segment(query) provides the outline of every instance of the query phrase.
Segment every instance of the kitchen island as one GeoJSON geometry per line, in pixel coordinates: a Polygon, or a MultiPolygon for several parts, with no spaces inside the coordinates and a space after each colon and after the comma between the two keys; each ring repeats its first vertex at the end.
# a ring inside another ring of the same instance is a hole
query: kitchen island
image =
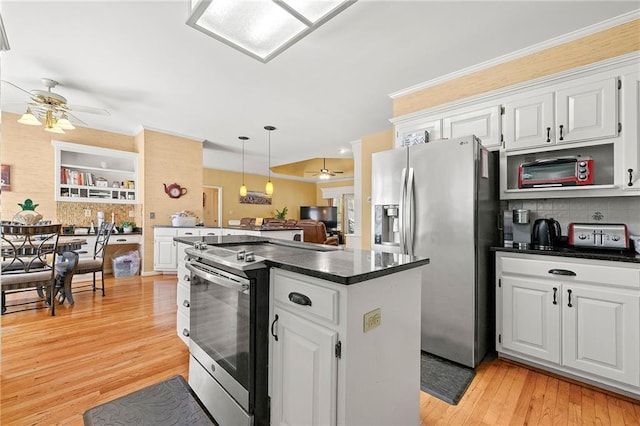
{"type": "MultiPolygon", "coordinates": [[[[271,409],[261,416],[255,414],[254,424],[419,424],[421,271],[430,260],[411,256],[349,249],[247,236],[205,236],[201,237],[175,237],[180,249],[187,250],[190,265],[213,254],[233,260],[236,254],[252,251],[257,259],[246,268],[259,268],[259,263],[269,271],[268,279],[251,288],[252,296],[261,289],[268,300],[264,315],[257,322],[257,344],[265,353],[264,368],[256,367],[256,382],[260,382],[260,372],[264,371],[271,409]]],[[[220,424],[239,424],[235,421],[218,418],[225,411],[218,406],[220,387],[213,378],[218,373],[209,371],[209,363],[198,362],[199,352],[194,355],[193,348],[198,326],[192,324],[190,348],[192,352],[189,383],[220,424]]],[[[192,319],[202,293],[193,274],[186,284],[190,286],[190,300],[178,300],[178,306],[190,306],[192,319]]],[[[234,270],[224,262],[220,263],[222,272],[234,270]]],[[[260,394],[254,406],[260,407],[260,394]]]]}

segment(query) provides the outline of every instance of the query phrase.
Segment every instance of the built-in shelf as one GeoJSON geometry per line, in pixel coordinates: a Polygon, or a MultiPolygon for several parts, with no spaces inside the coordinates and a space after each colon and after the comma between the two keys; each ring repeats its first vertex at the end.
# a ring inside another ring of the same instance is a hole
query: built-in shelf
{"type": "Polygon", "coordinates": [[[138,202],[138,181],[137,176],[138,154],[130,152],[57,141],[52,141],[52,145],[56,148],[55,161],[56,169],[55,183],[56,201],[117,203],[126,204],[134,204],[138,202]]]}

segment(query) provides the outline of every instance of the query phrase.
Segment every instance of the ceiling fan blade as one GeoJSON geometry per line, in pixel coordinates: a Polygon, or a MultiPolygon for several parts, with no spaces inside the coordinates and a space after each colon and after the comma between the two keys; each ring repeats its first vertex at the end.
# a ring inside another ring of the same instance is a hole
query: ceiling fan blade
{"type": "Polygon", "coordinates": [[[1,80],[2,82],[14,87],[30,96],[33,94],[31,92],[20,87],[6,80],[1,80]]]}
{"type": "Polygon", "coordinates": [[[342,171],[334,171],[331,173],[340,174],[345,173],[342,171]]]}
{"type": "Polygon", "coordinates": [[[86,123],[82,120],[77,117],[70,112],[67,111],[67,116],[68,114],[69,118],[73,118],[73,121],[77,122],[81,124],[86,127],[88,127],[87,123],[86,123]]]}
{"type": "Polygon", "coordinates": [[[84,113],[90,113],[100,115],[110,116],[111,115],[109,111],[105,109],[101,108],[92,107],[75,105],[67,105],[67,111],[77,112],[84,113]]]}

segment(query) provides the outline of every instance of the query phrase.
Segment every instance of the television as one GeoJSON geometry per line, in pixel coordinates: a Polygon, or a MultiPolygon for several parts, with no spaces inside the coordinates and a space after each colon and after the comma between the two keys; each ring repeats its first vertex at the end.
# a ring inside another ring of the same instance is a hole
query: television
{"type": "Polygon", "coordinates": [[[336,229],[338,226],[338,216],[337,207],[333,206],[300,206],[300,219],[312,219],[322,221],[327,229],[336,229]]]}

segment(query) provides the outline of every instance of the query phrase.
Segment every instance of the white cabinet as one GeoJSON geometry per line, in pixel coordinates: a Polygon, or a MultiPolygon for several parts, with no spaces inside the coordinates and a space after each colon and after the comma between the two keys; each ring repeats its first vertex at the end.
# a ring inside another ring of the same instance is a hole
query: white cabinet
{"type": "Polygon", "coordinates": [[[623,129],[622,136],[624,141],[623,146],[623,166],[617,171],[621,174],[622,188],[627,191],[635,191],[640,190],[640,73],[636,71],[622,76],[622,117],[623,129]]]}
{"type": "Polygon", "coordinates": [[[531,362],[554,371],[614,389],[640,395],[640,264],[612,262],[560,257],[498,252],[496,256],[497,298],[497,349],[502,355],[531,362]]]}
{"type": "Polygon", "coordinates": [[[474,135],[478,137],[485,148],[492,148],[499,147],[501,143],[501,107],[497,105],[480,108],[475,107],[471,110],[455,111],[443,119],[443,138],[450,139],[470,135],[474,135]]]}
{"type": "Polygon", "coordinates": [[[137,170],[138,166],[138,154],[136,153],[58,141],[51,141],[55,149],[55,201],[92,202],[134,204],[138,202],[137,188],[138,184],[137,170]]]}
{"type": "Polygon", "coordinates": [[[354,284],[343,285],[288,271],[271,268],[270,304],[271,327],[269,385],[271,401],[271,425],[398,424],[419,424],[420,330],[420,309],[421,269],[412,269],[354,284]],[[377,314],[378,326],[364,329],[365,319],[377,314]],[[376,392],[365,392],[369,388],[376,392]]]}
{"type": "Polygon", "coordinates": [[[182,243],[177,243],[177,273],[178,283],[176,295],[177,311],[176,331],[178,335],[188,347],[189,344],[190,324],[190,275],[185,266],[186,262],[186,255],[185,250],[189,245],[182,243]]]}
{"type": "Polygon", "coordinates": [[[308,320],[302,316],[293,314],[277,306],[272,310],[277,319],[278,341],[273,346],[273,364],[271,364],[273,382],[271,401],[271,425],[336,425],[337,358],[334,351],[338,342],[338,332],[308,320]]]}
{"type": "Polygon", "coordinates": [[[505,110],[505,149],[509,151],[616,137],[618,136],[618,105],[617,101],[618,85],[618,78],[609,76],[605,78],[596,76],[561,85],[548,89],[522,93],[504,104],[505,110]]]}
{"type": "Polygon", "coordinates": [[[173,228],[154,228],[154,270],[159,271],[176,271],[177,265],[177,248],[173,237],[177,236],[177,229],[173,228]]]}

